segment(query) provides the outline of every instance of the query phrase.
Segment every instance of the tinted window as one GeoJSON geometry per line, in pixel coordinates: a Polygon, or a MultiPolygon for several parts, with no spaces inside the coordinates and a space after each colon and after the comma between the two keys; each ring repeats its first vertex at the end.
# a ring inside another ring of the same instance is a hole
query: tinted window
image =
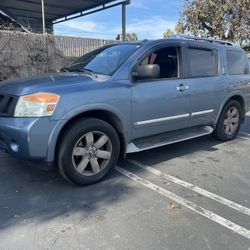
{"type": "Polygon", "coordinates": [[[227,59],[228,71],[230,75],[234,75],[247,74],[249,73],[249,66],[244,52],[240,51],[227,51],[227,59]]]}
{"type": "Polygon", "coordinates": [[[158,64],[160,67],[160,79],[175,78],[179,77],[179,66],[178,49],[174,47],[167,47],[158,50],[154,52],[142,60],[141,65],[154,64],[158,64]]]}
{"type": "Polygon", "coordinates": [[[191,77],[195,77],[212,76],[217,74],[218,72],[218,52],[215,52],[212,50],[198,49],[190,48],[188,49],[189,53],[190,67],[191,73],[191,77]]]}

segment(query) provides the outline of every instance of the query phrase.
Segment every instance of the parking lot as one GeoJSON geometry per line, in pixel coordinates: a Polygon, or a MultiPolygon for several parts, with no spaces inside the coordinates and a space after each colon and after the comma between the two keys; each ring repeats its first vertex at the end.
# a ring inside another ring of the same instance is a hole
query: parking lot
{"type": "Polygon", "coordinates": [[[87,187],[79,187],[73,186],[64,181],[57,173],[42,172],[4,154],[0,154],[0,249],[94,249],[217,249],[221,250],[238,249],[250,250],[250,115],[249,113],[237,139],[226,143],[221,143],[208,136],[136,154],[129,155],[106,180],[101,183],[87,187]]]}

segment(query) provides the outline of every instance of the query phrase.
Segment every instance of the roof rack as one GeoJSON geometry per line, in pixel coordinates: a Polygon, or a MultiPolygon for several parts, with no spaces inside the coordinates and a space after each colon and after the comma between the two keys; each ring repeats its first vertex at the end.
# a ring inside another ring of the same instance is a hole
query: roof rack
{"type": "Polygon", "coordinates": [[[231,42],[220,40],[205,38],[198,37],[185,35],[174,35],[170,37],[172,38],[170,39],[184,39],[191,40],[200,41],[204,41],[212,43],[218,43],[224,45],[234,46],[235,44],[231,42]]]}

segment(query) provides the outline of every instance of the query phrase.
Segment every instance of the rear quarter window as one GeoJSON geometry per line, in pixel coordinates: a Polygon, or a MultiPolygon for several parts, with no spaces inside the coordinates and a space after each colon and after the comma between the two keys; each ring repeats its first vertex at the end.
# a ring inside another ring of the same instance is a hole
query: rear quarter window
{"type": "Polygon", "coordinates": [[[229,50],[226,52],[227,56],[227,61],[228,71],[229,75],[236,75],[249,74],[249,64],[246,55],[243,51],[231,50],[229,50]]]}

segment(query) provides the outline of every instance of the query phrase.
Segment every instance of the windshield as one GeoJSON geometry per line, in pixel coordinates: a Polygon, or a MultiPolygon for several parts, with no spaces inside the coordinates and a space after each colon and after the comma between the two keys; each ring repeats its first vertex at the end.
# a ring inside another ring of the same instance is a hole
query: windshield
{"type": "Polygon", "coordinates": [[[86,71],[96,73],[96,74],[111,75],[124,63],[126,59],[132,55],[140,46],[139,44],[115,44],[117,45],[112,45],[104,47],[89,53],[81,57],[76,60],[69,66],[64,68],[64,70],[71,71],[82,72],[86,71]]]}

